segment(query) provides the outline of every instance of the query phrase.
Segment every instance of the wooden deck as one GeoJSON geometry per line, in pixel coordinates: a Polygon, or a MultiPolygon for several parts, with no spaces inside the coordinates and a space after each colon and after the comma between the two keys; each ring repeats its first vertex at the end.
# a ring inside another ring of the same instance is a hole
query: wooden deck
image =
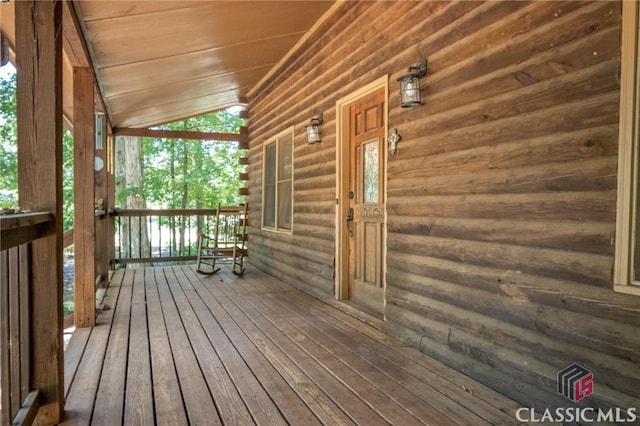
{"type": "Polygon", "coordinates": [[[517,404],[343,312],[251,268],[241,277],[232,276],[227,267],[212,277],[197,275],[191,266],[119,270],[114,275],[95,328],[79,329],[73,335],[65,354],[66,425],[139,425],[289,424],[293,425],[386,424],[410,425],[417,424],[514,424],[517,404]]]}

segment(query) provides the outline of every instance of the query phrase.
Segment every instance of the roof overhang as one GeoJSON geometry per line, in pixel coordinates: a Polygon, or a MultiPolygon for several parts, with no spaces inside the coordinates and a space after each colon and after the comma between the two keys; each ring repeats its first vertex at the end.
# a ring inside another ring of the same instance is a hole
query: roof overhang
{"type": "MultiPolygon", "coordinates": [[[[250,92],[283,60],[317,23],[330,14],[335,1],[217,1],[203,0],[173,1],[82,1],[74,0],[64,6],[64,58],[63,83],[65,115],[70,118],[72,114],[72,70],[74,66],[90,66],[94,69],[100,94],[113,126],[123,128],[145,128],[203,114],[246,103],[250,92]]],[[[14,45],[13,3],[2,3],[2,30],[14,45]]]]}

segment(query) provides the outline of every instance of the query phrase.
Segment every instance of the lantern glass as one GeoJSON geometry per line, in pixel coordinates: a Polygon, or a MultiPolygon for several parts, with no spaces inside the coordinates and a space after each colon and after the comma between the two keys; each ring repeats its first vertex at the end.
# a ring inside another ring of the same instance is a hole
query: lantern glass
{"type": "Polygon", "coordinates": [[[314,124],[310,124],[306,126],[307,139],[309,144],[314,144],[320,142],[320,137],[318,125],[314,124]]]}
{"type": "Polygon", "coordinates": [[[421,101],[420,86],[419,82],[420,80],[418,76],[414,74],[411,74],[404,76],[400,79],[401,87],[400,85],[401,105],[404,108],[409,107],[413,107],[421,105],[421,101]]]}

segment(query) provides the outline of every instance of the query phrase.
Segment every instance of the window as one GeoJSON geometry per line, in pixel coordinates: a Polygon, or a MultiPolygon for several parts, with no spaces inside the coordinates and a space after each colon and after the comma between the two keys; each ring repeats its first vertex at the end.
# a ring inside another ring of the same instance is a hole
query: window
{"type": "Polygon", "coordinates": [[[638,57],[640,53],[640,4],[636,2],[623,2],[621,66],[619,152],[618,167],[618,193],[616,235],[616,249],[614,275],[614,290],[640,296],[640,186],[638,182],[640,165],[639,158],[640,143],[639,139],[640,127],[640,72],[640,61],[638,57]]]}
{"type": "Polygon", "coordinates": [[[264,160],[263,165],[263,228],[277,230],[292,231],[293,198],[293,130],[289,129],[268,142],[264,146],[263,156],[264,160]]]}

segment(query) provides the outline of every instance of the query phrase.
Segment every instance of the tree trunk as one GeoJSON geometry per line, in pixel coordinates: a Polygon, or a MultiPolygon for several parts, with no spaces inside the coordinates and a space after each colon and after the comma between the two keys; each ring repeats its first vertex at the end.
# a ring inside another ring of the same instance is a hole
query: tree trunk
{"type": "MultiPolygon", "coordinates": [[[[183,142],[182,147],[183,154],[182,159],[182,173],[183,183],[182,187],[181,208],[186,210],[188,198],[189,187],[187,179],[188,169],[188,151],[183,142]]],[[[184,253],[185,245],[185,235],[186,223],[187,217],[183,216],[180,221],[180,236],[179,249],[181,254],[184,253]]]]}
{"type": "MultiPolygon", "coordinates": [[[[126,156],[125,144],[123,138],[124,137],[115,137],[115,187],[116,193],[120,193],[126,190],[125,164],[126,156]]],[[[120,226],[115,228],[118,230],[117,241],[116,245],[117,249],[116,258],[127,258],[129,253],[128,246],[129,248],[129,226],[128,219],[123,217],[119,217],[120,226]]],[[[118,203],[116,207],[120,209],[126,209],[126,200],[123,200],[118,203]]]]}
{"type": "MultiPolygon", "coordinates": [[[[118,136],[116,140],[116,185],[118,190],[126,190],[127,194],[125,202],[119,207],[129,209],[145,209],[146,205],[143,193],[144,174],[143,169],[142,139],[140,137],[118,136]]],[[[150,244],[148,236],[148,229],[146,218],[130,217],[132,218],[121,218],[121,245],[123,258],[141,258],[150,256],[150,244]]],[[[144,264],[131,264],[133,268],[144,264]]]]}

